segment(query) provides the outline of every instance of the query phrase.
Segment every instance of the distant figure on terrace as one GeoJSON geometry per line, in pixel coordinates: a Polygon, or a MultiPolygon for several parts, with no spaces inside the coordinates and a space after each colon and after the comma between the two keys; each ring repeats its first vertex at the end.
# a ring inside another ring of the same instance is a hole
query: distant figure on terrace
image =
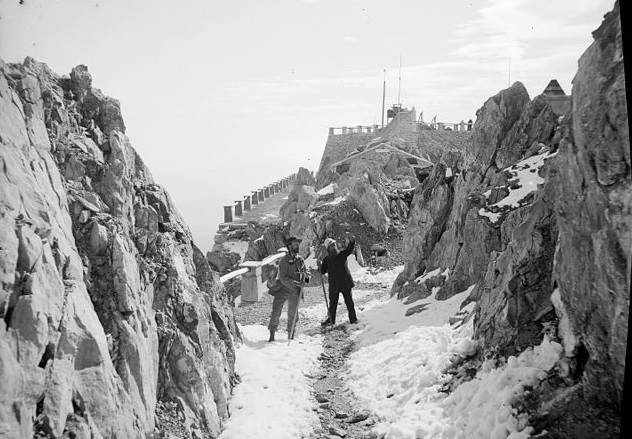
{"type": "Polygon", "coordinates": [[[339,294],[342,293],[348,312],[349,320],[352,324],[356,323],[357,319],[352,296],[352,288],[355,286],[347,264],[347,257],[353,253],[355,245],[355,240],[352,236],[351,239],[345,237],[345,250],[338,251],[336,241],[330,238],[326,239],[324,244],[328,254],[322,261],[320,265],[320,271],[323,275],[328,273],[329,295],[329,307],[328,318],[322,324],[323,326],[330,323],[335,325],[336,314],[339,298],[339,294]]]}
{"type": "Polygon", "coordinates": [[[274,294],[274,298],[272,306],[272,311],[268,328],[270,332],[269,342],[275,341],[275,333],[277,329],[282,311],[285,302],[288,301],[287,316],[287,330],[289,339],[293,339],[295,332],[298,319],[298,306],[302,293],[302,288],[309,282],[310,278],[305,266],[304,260],[298,253],[301,240],[291,236],[286,243],[288,250],[287,254],[280,260],[279,265],[278,276],[279,288],[274,294]]]}

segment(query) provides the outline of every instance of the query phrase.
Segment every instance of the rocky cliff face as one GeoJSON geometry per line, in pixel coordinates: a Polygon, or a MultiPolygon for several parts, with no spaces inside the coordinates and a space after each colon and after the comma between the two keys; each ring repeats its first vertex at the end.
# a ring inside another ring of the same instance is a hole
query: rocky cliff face
{"type": "Polygon", "coordinates": [[[450,270],[438,297],[448,297],[475,284],[470,300],[476,300],[475,335],[480,342],[480,356],[503,359],[541,342],[544,332],[555,333],[565,346],[565,358],[559,363],[557,382],[542,384],[533,412],[548,413],[535,424],[549,430],[550,437],[568,437],[565,423],[578,411],[604,411],[617,414],[621,403],[629,307],[632,194],[628,121],[625,92],[620,18],[617,4],[594,35],[595,41],[580,59],[578,72],[573,81],[572,110],[560,121],[541,95],[531,100],[520,82],[490,98],[478,112],[472,140],[463,154],[446,153],[430,175],[416,190],[411,209],[411,218],[404,239],[405,269],[393,287],[394,295],[423,297],[424,286],[416,283],[417,276],[437,268],[450,270]]]}
{"type": "Polygon", "coordinates": [[[216,437],[227,414],[227,402],[234,379],[234,340],[239,337],[228,298],[166,192],[154,180],[127,138],[118,102],[93,87],[86,66],[77,66],[68,77],[59,77],[45,65],[28,58],[20,65],[0,63],[0,318],[0,426],[0,437],[31,437],[36,433],[49,437],[143,437],[155,431],[157,402],[174,402],[188,431],[199,437],[216,437]]]}

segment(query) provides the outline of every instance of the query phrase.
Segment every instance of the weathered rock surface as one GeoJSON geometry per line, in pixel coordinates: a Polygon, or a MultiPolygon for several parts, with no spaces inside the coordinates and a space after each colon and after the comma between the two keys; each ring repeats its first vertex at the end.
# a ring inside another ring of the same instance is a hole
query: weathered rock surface
{"type": "Polygon", "coordinates": [[[346,196],[348,202],[356,208],[362,214],[368,225],[381,234],[386,234],[391,223],[390,214],[390,204],[383,183],[385,177],[381,169],[375,165],[369,164],[367,165],[361,162],[354,162],[351,166],[349,172],[339,179],[335,196],[346,196]]]}
{"type": "Polygon", "coordinates": [[[612,401],[617,407],[621,402],[629,313],[630,270],[632,243],[632,190],[629,131],[619,9],[617,1],[614,11],[606,15],[603,23],[592,35],[596,39],[579,60],[579,69],[573,81],[572,100],[572,116],[560,146],[556,184],[558,189],[555,206],[559,227],[559,241],[556,249],[553,279],[559,290],[563,311],[568,315],[572,336],[579,343],[567,355],[574,355],[582,343],[589,355],[583,380],[589,395],[603,401],[612,401]]]}
{"type": "Polygon", "coordinates": [[[553,419],[575,416],[568,411],[580,408],[594,414],[587,424],[594,427],[597,418],[617,417],[621,401],[628,326],[631,250],[632,246],[632,189],[628,119],[625,91],[619,3],[594,34],[595,41],[579,60],[579,69],[573,81],[572,111],[560,121],[541,95],[530,101],[523,86],[518,83],[489,99],[478,112],[471,142],[462,155],[445,154],[426,180],[416,189],[404,242],[405,268],[391,291],[401,297],[414,294],[421,298],[426,292],[410,286],[413,279],[438,267],[451,273],[436,298],[447,298],[475,284],[469,300],[476,300],[474,326],[482,357],[509,357],[541,342],[544,332],[560,339],[566,349],[556,385],[546,382],[534,393],[532,409],[539,414],[538,428],[549,430],[550,437],[571,437],[554,420],[543,422],[549,411],[557,413],[553,419]],[[523,189],[531,181],[540,186],[534,192],[523,189]],[[521,199],[503,203],[521,190],[521,199]]]}
{"type": "Polygon", "coordinates": [[[316,186],[316,180],[312,172],[311,172],[305,168],[300,167],[298,172],[297,172],[295,185],[300,186],[316,186]]]}
{"type": "Polygon", "coordinates": [[[119,103],[93,87],[86,66],[77,66],[68,78],[60,78],[45,65],[28,58],[20,65],[0,63],[0,264],[0,370],[0,437],[32,437],[36,433],[58,437],[144,437],[156,430],[156,401],[179,401],[187,425],[201,437],[216,437],[228,412],[227,400],[234,380],[234,340],[238,335],[228,297],[201,252],[195,247],[189,231],[166,192],[157,184],[127,139],[119,103]]]}
{"type": "Polygon", "coordinates": [[[237,253],[229,251],[212,251],[207,253],[207,260],[213,269],[221,274],[225,274],[235,269],[241,261],[241,256],[237,253]]]}

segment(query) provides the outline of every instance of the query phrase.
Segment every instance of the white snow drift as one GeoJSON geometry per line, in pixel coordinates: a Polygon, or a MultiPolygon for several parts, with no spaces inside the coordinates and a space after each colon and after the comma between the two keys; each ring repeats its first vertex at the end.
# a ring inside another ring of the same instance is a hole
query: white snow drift
{"type": "Polygon", "coordinates": [[[471,288],[445,301],[437,301],[434,296],[407,306],[395,299],[383,300],[359,315],[363,328],[356,336],[357,351],[350,355],[349,369],[345,377],[348,386],[361,401],[381,419],[373,429],[387,439],[457,439],[463,438],[520,439],[529,438],[532,429],[526,425],[525,418],[513,410],[512,403],[523,393],[526,385],[534,384],[545,376],[562,354],[563,350],[561,344],[545,339],[540,346],[522,353],[518,358],[510,357],[506,365],[496,368],[487,362],[472,380],[460,385],[449,396],[439,390],[450,376],[443,374],[454,359],[474,353],[477,344],[472,340],[472,320],[456,330],[447,324],[448,318],[459,310],[459,304],[470,294],[471,288]],[[406,308],[423,303],[429,304],[421,313],[405,317],[406,308]]]}
{"type": "Polygon", "coordinates": [[[319,419],[313,409],[317,403],[310,393],[310,385],[306,375],[317,368],[317,357],[322,351],[321,336],[310,337],[300,334],[287,346],[287,339],[283,340],[284,333],[277,333],[279,340],[273,343],[267,343],[268,329],[260,325],[240,326],[244,342],[236,351],[236,369],[242,381],[235,389],[229,404],[231,415],[219,439],[239,439],[250,438],[273,439],[296,439],[308,437],[319,425],[319,419]]]}

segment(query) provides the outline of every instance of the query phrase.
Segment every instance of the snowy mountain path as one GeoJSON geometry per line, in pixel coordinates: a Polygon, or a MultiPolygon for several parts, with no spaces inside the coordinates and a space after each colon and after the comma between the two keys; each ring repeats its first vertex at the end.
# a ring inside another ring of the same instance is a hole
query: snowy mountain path
{"type": "Polygon", "coordinates": [[[345,384],[343,380],[343,372],[346,368],[349,355],[353,348],[353,343],[350,339],[350,333],[354,329],[353,325],[342,324],[330,329],[325,330],[323,342],[324,352],[319,356],[320,362],[319,374],[312,383],[318,401],[322,401],[319,406],[318,412],[321,423],[321,429],[315,432],[313,438],[319,438],[340,437],[333,433],[344,433],[346,439],[363,439],[377,437],[371,433],[371,426],[375,424],[375,418],[370,411],[359,403],[345,384]]]}
{"type": "MultiPolygon", "coordinates": [[[[486,361],[481,367],[475,367],[476,342],[472,338],[472,304],[461,307],[473,286],[443,301],[433,295],[409,305],[389,295],[389,287],[403,266],[391,270],[359,268],[352,273],[356,284],[353,294],[359,321],[353,325],[349,324],[345,306],[339,302],[337,319],[339,326],[323,331],[319,325],[326,315],[322,286],[313,285],[305,289],[305,298],[299,309],[299,324],[296,338],[288,344],[285,315],[281,320],[275,342],[267,342],[267,325],[272,299],[266,295],[259,303],[237,306],[236,313],[244,341],[237,351],[236,370],[241,379],[229,402],[230,416],[219,439],[240,439],[252,437],[263,439],[315,439],[343,437],[350,439],[443,439],[478,438],[527,439],[534,430],[522,408],[515,404],[516,396],[523,394],[547,376],[563,353],[563,347],[553,338],[546,336],[541,344],[501,363],[486,361]]],[[[419,278],[420,282],[434,273],[430,272],[419,278]]]]}
{"type": "MultiPolygon", "coordinates": [[[[348,324],[347,311],[341,298],[336,319],[342,324],[321,331],[320,323],[326,316],[324,296],[320,284],[304,288],[304,299],[299,306],[299,321],[296,338],[288,347],[285,328],[287,320],[285,307],[281,319],[275,343],[267,343],[267,326],[272,304],[272,296],[265,294],[259,302],[246,304],[237,302],[235,311],[244,339],[244,344],[238,351],[238,369],[243,381],[235,391],[231,406],[231,417],[220,439],[244,437],[252,433],[261,438],[304,437],[312,439],[343,437],[350,439],[364,439],[372,437],[370,429],[376,420],[369,411],[358,403],[342,380],[348,356],[352,349],[351,334],[357,326],[348,324]],[[270,399],[264,400],[252,391],[257,388],[266,390],[270,399]],[[301,368],[302,374],[290,376],[293,368],[301,368]],[[245,430],[245,425],[256,426],[254,431],[245,430]]],[[[366,303],[389,292],[386,285],[360,285],[354,291],[356,310],[361,313],[366,303]]]]}

